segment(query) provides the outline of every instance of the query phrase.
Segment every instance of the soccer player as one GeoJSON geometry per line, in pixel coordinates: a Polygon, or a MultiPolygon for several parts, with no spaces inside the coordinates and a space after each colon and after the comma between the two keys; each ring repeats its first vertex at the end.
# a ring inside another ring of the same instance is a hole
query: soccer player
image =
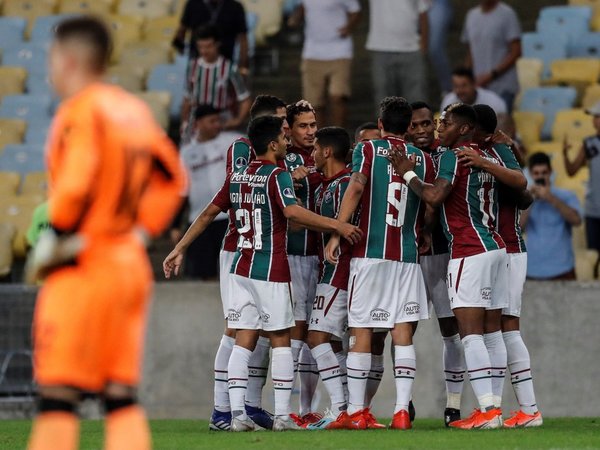
{"type": "Polygon", "coordinates": [[[29,443],[30,450],[58,449],[71,450],[78,448],[79,425],[76,410],[82,391],[96,392],[102,396],[106,410],[105,449],[150,449],[151,439],[145,416],[136,399],[136,392],[140,379],[143,338],[152,283],[152,273],[141,237],[146,234],[156,237],[166,229],[180,205],[185,186],[185,177],[176,150],[143,102],[119,88],[102,82],[112,46],[108,27],[96,18],[81,16],[62,21],[56,28],[49,58],[50,78],[56,93],[64,100],[57,112],[48,143],[49,197],[49,220],[53,230],[41,238],[29,266],[30,275],[48,274],[39,295],[34,320],[34,369],[40,397],[39,414],[34,423],[29,443]]]}
{"type": "Polygon", "coordinates": [[[366,140],[373,140],[381,138],[381,133],[376,122],[365,122],[356,128],[354,138],[354,144],[355,146],[359,143],[366,140]]]}
{"type": "Polygon", "coordinates": [[[438,174],[433,184],[423,182],[414,172],[415,162],[401,152],[393,152],[390,156],[396,171],[401,174],[413,192],[433,207],[441,207],[442,221],[450,246],[450,259],[447,275],[447,286],[453,313],[457,319],[464,348],[465,359],[472,387],[480,405],[469,418],[450,422],[451,427],[468,429],[481,428],[497,428],[503,426],[501,410],[495,406],[492,384],[492,367],[489,354],[484,341],[486,310],[502,308],[507,305],[507,270],[505,244],[495,229],[494,222],[497,210],[496,197],[497,182],[493,175],[458,159],[469,149],[500,167],[499,161],[482,151],[472,139],[477,117],[475,111],[470,105],[452,104],[445,110],[440,119],[438,133],[441,145],[448,148],[440,158],[438,174]]]}
{"type": "MultiPolygon", "coordinates": [[[[332,219],[319,216],[298,205],[289,173],[278,166],[277,162],[285,157],[287,145],[282,118],[268,116],[255,119],[249,125],[248,136],[257,158],[229,176],[221,189],[196,220],[194,226],[200,234],[220,212],[234,209],[238,234],[238,244],[231,270],[229,290],[236,293],[229,296],[228,327],[236,330],[236,341],[229,359],[228,372],[229,393],[232,415],[231,431],[250,431],[256,427],[245,411],[245,399],[249,373],[248,364],[259,337],[259,329],[268,333],[272,348],[272,374],[275,392],[275,417],[272,430],[277,431],[300,429],[290,416],[290,401],[293,378],[293,360],[290,345],[290,329],[294,326],[289,267],[285,245],[287,232],[288,220],[321,231],[338,232],[352,242],[358,242],[362,234],[359,228],[332,219]]],[[[166,262],[165,272],[178,271],[181,259],[166,262]]]]}
{"type": "MultiPolygon", "coordinates": [[[[231,276],[230,271],[237,247],[239,237],[235,221],[235,211],[230,209],[228,230],[223,240],[222,249],[219,256],[220,264],[220,289],[225,321],[225,330],[220,342],[214,361],[214,408],[208,428],[215,431],[229,431],[231,422],[231,412],[229,399],[227,370],[231,353],[235,342],[235,330],[227,327],[227,319],[230,301],[229,280],[231,276]]],[[[246,411],[254,423],[265,429],[272,429],[272,416],[262,409],[262,389],[266,381],[269,361],[270,340],[261,334],[249,362],[249,378],[246,399],[246,411]]],[[[227,150],[226,163],[226,176],[244,167],[257,157],[248,137],[241,137],[232,143],[227,150]]],[[[170,274],[167,269],[170,264],[180,267],[191,243],[198,238],[203,230],[199,221],[190,226],[183,237],[163,262],[163,267],[168,278],[170,274]]],[[[269,115],[286,118],[286,105],[281,99],[268,95],[258,95],[253,103],[250,112],[252,119],[269,115]]],[[[283,130],[288,131],[287,123],[284,119],[283,130]]]]}
{"type": "MultiPolygon", "coordinates": [[[[435,222],[432,229],[430,250],[422,256],[420,262],[427,291],[428,301],[434,308],[443,342],[443,368],[445,377],[446,393],[446,406],[444,412],[444,421],[447,427],[451,421],[460,420],[460,408],[465,369],[464,352],[459,333],[457,323],[451,308],[446,285],[446,275],[450,258],[449,253],[449,244],[438,217],[439,212],[435,211],[435,222]]],[[[437,171],[440,158],[444,151],[435,137],[435,122],[431,108],[425,102],[416,102],[411,104],[412,110],[412,119],[407,135],[409,140],[418,148],[430,155],[437,171]]]]}
{"type": "MultiPolygon", "coordinates": [[[[352,177],[341,204],[338,220],[348,222],[360,206],[359,225],[366,237],[354,247],[350,268],[348,319],[352,334],[347,363],[349,399],[348,410],[337,422],[339,428],[363,429],[378,426],[364,401],[368,375],[371,368],[371,342],[374,329],[390,329],[395,352],[396,403],[391,428],[400,429],[411,428],[408,409],[416,369],[415,352],[412,340],[417,321],[428,317],[428,312],[424,281],[418,261],[418,243],[425,205],[408,187],[405,181],[392,168],[388,156],[392,148],[397,147],[418,159],[417,170],[421,179],[432,182],[435,176],[431,158],[425,153],[401,139],[406,132],[411,120],[412,110],[404,98],[388,97],[381,102],[379,123],[382,139],[360,143],[354,151],[352,177]]],[[[340,236],[332,235],[326,247],[326,257],[332,264],[339,261],[340,236]]]]}

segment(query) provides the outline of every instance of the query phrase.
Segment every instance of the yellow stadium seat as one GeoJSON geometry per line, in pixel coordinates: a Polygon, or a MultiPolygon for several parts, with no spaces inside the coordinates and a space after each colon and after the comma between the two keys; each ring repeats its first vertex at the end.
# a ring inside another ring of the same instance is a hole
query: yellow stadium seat
{"type": "Polygon", "coordinates": [[[15,172],[0,172],[0,191],[4,195],[16,195],[18,190],[21,178],[20,174],[15,172]]]}
{"type": "Polygon", "coordinates": [[[89,13],[102,15],[103,14],[110,14],[112,11],[113,0],[61,0],[59,7],[59,13],[63,14],[72,13],[79,13],[84,14],[89,13]]]}
{"type": "Polygon", "coordinates": [[[585,109],[592,107],[600,101],[600,84],[592,84],[586,88],[582,102],[582,107],[585,109]]]}
{"type": "Polygon", "coordinates": [[[32,219],[32,215],[35,207],[44,201],[44,197],[39,195],[32,195],[30,196],[17,196],[11,197],[7,196],[0,198],[0,222],[12,224],[16,227],[17,231],[13,244],[13,251],[15,256],[22,257],[26,255],[27,248],[26,237],[26,233],[32,219]]]}
{"type": "Polygon", "coordinates": [[[583,109],[571,109],[557,112],[552,130],[552,139],[556,141],[563,141],[566,135],[569,142],[573,145],[579,146],[580,142],[586,137],[596,134],[596,132],[593,126],[591,116],[586,114],[583,109]]]}
{"type": "Polygon", "coordinates": [[[594,266],[598,258],[598,253],[596,250],[586,249],[575,250],[575,266],[576,276],[578,281],[594,281],[594,266]]]}
{"type": "Polygon", "coordinates": [[[27,125],[25,121],[17,119],[0,118],[0,154],[6,144],[15,144],[22,143],[23,141],[27,125]]]}
{"type": "Polygon", "coordinates": [[[19,94],[24,93],[25,81],[27,77],[27,73],[26,69],[19,67],[0,66],[0,80],[3,80],[0,84],[0,100],[4,95],[19,94]]]}
{"type": "Polygon", "coordinates": [[[590,25],[593,31],[600,31],[600,0],[569,0],[569,5],[580,6],[587,6],[592,8],[593,12],[593,16],[590,25]]]}
{"type": "Polygon", "coordinates": [[[150,107],[158,123],[165,129],[167,129],[169,124],[169,112],[171,100],[171,94],[166,91],[148,91],[135,94],[150,107]]]}
{"type": "Polygon", "coordinates": [[[537,112],[515,111],[513,113],[513,117],[518,134],[527,148],[528,147],[535,142],[540,141],[542,128],[545,120],[543,113],[537,112]]]}
{"type": "Polygon", "coordinates": [[[159,64],[167,64],[171,62],[171,50],[168,43],[163,44],[151,43],[137,43],[135,44],[129,44],[124,47],[121,53],[121,61],[133,67],[139,67],[148,70],[159,64]]]}
{"type": "Polygon", "coordinates": [[[113,33],[113,52],[111,60],[114,62],[118,62],[123,48],[127,45],[141,40],[142,32],[142,26],[144,21],[143,17],[112,15],[103,16],[113,33]]]}
{"type": "Polygon", "coordinates": [[[31,172],[26,174],[20,191],[21,195],[31,196],[36,195],[45,197],[47,193],[47,172],[31,172]]]}
{"type": "Polygon", "coordinates": [[[273,36],[279,32],[282,26],[283,14],[283,0],[240,0],[247,12],[255,13],[258,17],[258,24],[255,31],[256,43],[258,45],[265,45],[268,37],[273,36]]]}
{"type": "Polygon", "coordinates": [[[16,232],[16,227],[10,223],[4,223],[0,221],[0,277],[5,277],[11,272],[13,260],[12,242],[13,242],[16,232]]]}
{"type": "Polygon", "coordinates": [[[51,15],[56,12],[56,0],[4,0],[4,4],[2,10],[4,16],[17,16],[22,17],[28,20],[28,25],[26,33],[29,37],[34,22],[37,17],[51,15]]]}
{"type": "Polygon", "coordinates": [[[543,62],[541,59],[533,58],[520,58],[517,62],[516,66],[520,89],[523,90],[540,86],[540,82],[543,70],[543,62]]]}
{"type": "Polygon", "coordinates": [[[181,16],[184,11],[187,1],[188,0],[175,0],[173,1],[172,10],[173,14],[179,17],[181,16]]]}
{"type": "Polygon", "coordinates": [[[145,71],[143,68],[128,66],[130,65],[117,65],[109,68],[106,79],[109,83],[115,84],[131,92],[136,92],[144,89],[144,83],[145,71]]]}
{"type": "Polygon", "coordinates": [[[163,42],[170,43],[174,36],[179,26],[179,17],[175,16],[167,16],[147,20],[144,29],[144,41],[149,42],[163,42]]]}
{"type": "Polygon", "coordinates": [[[572,58],[568,59],[555,60],[551,64],[551,76],[550,83],[569,84],[574,84],[583,83],[590,84],[597,83],[600,76],[600,60],[592,58],[572,58]]]}
{"type": "Polygon", "coordinates": [[[124,15],[130,15],[143,17],[148,19],[162,17],[169,15],[171,7],[171,0],[120,0],[120,1],[117,7],[117,13],[124,15]]]}

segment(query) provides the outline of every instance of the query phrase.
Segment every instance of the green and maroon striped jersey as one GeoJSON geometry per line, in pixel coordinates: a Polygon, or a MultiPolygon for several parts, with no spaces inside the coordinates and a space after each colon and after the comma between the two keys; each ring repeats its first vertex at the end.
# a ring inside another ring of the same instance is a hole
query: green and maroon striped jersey
{"type": "Polygon", "coordinates": [[[278,282],[290,282],[290,273],[286,249],[288,223],[283,211],[285,207],[297,204],[290,174],[278,166],[264,160],[254,160],[241,169],[232,173],[226,180],[223,186],[211,202],[223,211],[233,209],[238,236],[237,249],[231,269],[231,273],[258,280],[278,282]]]}
{"type": "Polygon", "coordinates": [[[450,244],[451,258],[462,258],[506,247],[495,227],[495,222],[497,214],[497,183],[494,176],[478,168],[465,166],[459,162],[456,153],[462,148],[468,147],[474,149],[483,157],[499,165],[500,161],[484,152],[475,143],[468,143],[459,148],[445,151],[440,159],[440,164],[437,176],[450,182],[452,186],[452,190],[442,206],[441,216],[443,225],[450,244]]]}
{"type": "Polygon", "coordinates": [[[391,146],[398,146],[408,154],[416,156],[417,164],[414,171],[421,180],[430,183],[435,179],[435,173],[431,157],[421,150],[407,143],[399,137],[391,137],[359,143],[353,153],[353,172],[360,172],[368,178],[361,198],[358,219],[358,225],[364,233],[363,239],[353,247],[353,257],[385,259],[413,263],[418,263],[418,240],[422,226],[424,211],[424,203],[406,184],[403,178],[394,171],[388,157],[391,146]]]}

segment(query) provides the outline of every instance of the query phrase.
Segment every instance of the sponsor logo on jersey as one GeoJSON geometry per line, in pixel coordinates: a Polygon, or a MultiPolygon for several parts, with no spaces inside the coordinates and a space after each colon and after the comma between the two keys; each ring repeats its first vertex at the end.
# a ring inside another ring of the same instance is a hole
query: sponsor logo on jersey
{"type": "Polygon", "coordinates": [[[243,157],[238,157],[235,161],[235,165],[238,169],[239,168],[247,165],[247,159],[243,157]]]}
{"type": "Polygon", "coordinates": [[[418,315],[420,311],[420,307],[419,303],[415,302],[408,302],[405,306],[404,311],[406,315],[418,315]]]}
{"type": "Polygon", "coordinates": [[[481,297],[482,301],[491,301],[491,295],[492,291],[491,287],[486,287],[481,289],[481,297]]]}
{"type": "Polygon", "coordinates": [[[286,155],[286,159],[288,162],[292,162],[292,163],[296,161],[298,157],[298,155],[294,153],[289,153],[286,155]]]}
{"type": "Polygon", "coordinates": [[[264,186],[268,179],[268,175],[250,174],[242,172],[243,173],[234,172],[231,177],[231,183],[236,183],[240,184],[243,183],[247,183],[251,187],[264,187],[264,186]]]}
{"type": "Polygon", "coordinates": [[[241,311],[235,310],[233,309],[229,309],[228,312],[228,318],[227,316],[228,321],[235,322],[239,322],[239,321],[241,317],[241,311]]]}
{"type": "Polygon", "coordinates": [[[284,196],[290,198],[295,198],[295,195],[292,189],[288,187],[286,187],[285,189],[284,187],[283,194],[284,196]]]}
{"type": "Polygon", "coordinates": [[[391,313],[381,308],[377,308],[372,310],[371,311],[370,313],[371,321],[378,322],[386,322],[389,318],[391,313]]]}

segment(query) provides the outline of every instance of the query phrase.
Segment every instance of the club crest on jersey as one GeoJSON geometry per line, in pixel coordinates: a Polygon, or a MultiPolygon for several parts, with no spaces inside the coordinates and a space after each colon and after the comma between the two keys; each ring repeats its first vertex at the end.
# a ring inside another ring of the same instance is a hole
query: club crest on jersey
{"type": "Polygon", "coordinates": [[[238,157],[235,161],[235,166],[238,168],[245,166],[248,164],[247,159],[243,157],[238,157]]]}
{"type": "Polygon", "coordinates": [[[420,311],[420,307],[419,303],[415,302],[408,302],[405,306],[404,311],[407,316],[418,315],[420,311]]]}
{"type": "Polygon", "coordinates": [[[296,161],[298,157],[298,155],[294,153],[289,153],[286,155],[286,159],[287,161],[292,163],[296,161]]]}
{"type": "Polygon", "coordinates": [[[326,203],[330,203],[333,199],[333,195],[331,191],[326,191],[324,194],[323,198],[323,202],[326,203]]]}
{"type": "Polygon", "coordinates": [[[283,195],[288,198],[295,198],[295,196],[294,192],[291,188],[287,187],[283,189],[283,195]]]}
{"type": "Polygon", "coordinates": [[[383,309],[379,308],[378,308],[371,310],[370,314],[371,320],[371,321],[376,322],[386,322],[389,318],[391,314],[387,311],[383,309]]]}
{"type": "Polygon", "coordinates": [[[241,311],[240,311],[233,309],[229,309],[228,312],[227,320],[231,322],[239,322],[239,321],[241,317],[241,311]]]}

